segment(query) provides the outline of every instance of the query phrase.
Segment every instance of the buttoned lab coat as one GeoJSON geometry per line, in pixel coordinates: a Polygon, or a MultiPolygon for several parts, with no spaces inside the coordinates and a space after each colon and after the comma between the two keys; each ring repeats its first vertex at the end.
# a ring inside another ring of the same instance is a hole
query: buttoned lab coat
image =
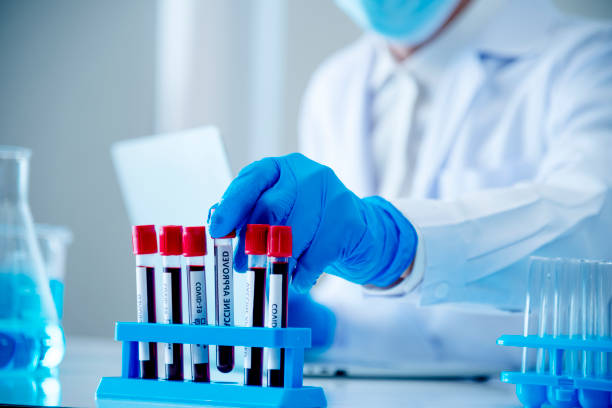
{"type": "MultiPolygon", "coordinates": [[[[545,0],[532,1],[514,0],[493,19],[490,25],[471,45],[457,54],[435,90],[431,114],[412,174],[406,172],[406,137],[394,140],[389,159],[397,163],[396,188],[387,189],[385,198],[394,204],[417,229],[419,239],[413,272],[405,282],[387,293],[405,298],[416,297],[422,306],[441,303],[483,305],[503,310],[522,310],[528,275],[527,263],[530,255],[612,259],[612,27],[608,23],[582,20],[559,13],[545,0]],[[410,192],[401,192],[405,177],[412,177],[410,192]]],[[[371,37],[366,36],[328,59],[314,74],[303,101],[300,123],[300,144],[303,154],[333,168],[345,185],[362,197],[377,193],[371,149],[369,118],[372,100],[368,86],[375,50],[371,37]]],[[[458,337],[465,337],[465,354],[476,344],[491,345],[498,333],[520,333],[520,317],[508,317],[504,326],[487,331],[491,324],[480,312],[453,312],[448,307],[435,312],[428,311],[423,323],[430,329],[423,342],[444,332],[445,327],[456,327],[458,337]]],[[[344,304],[355,293],[350,284],[336,281],[316,296],[339,311],[339,325],[343,315],[360,315],[355,307],[374,308],[379,300],[353,300],[349,311],[344,304]]],[[[413,310],[404,302],[391,297],[383,309],[404,311],[413,310]]],[[[407,326],[389,323],[401,332],[407,326]]],[[[337,341],[356,345],[355,341],[342,338],[337,341]]]]}

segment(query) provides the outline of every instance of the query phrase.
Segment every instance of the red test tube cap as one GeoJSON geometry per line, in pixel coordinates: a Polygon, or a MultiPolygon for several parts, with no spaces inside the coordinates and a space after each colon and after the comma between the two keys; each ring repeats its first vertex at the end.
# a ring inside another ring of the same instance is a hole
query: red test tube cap
{"type": "Polygon", "coordinates": [[[132,237],[133,253],[136,255],[152,254],[157,252],[158,249],[157,244],[157,237],[156,230],[154,225],[137,225],[132,227],[132,237]]]}
{"type": "Polygon", "coordinates": [[[251,255],[266,255],[267,251],[268,237],[269,225],[265,224],[248,224],[247,227],[245,237],[245,253],[251,255]]]}
{"type": "Polygon", "coordinates": [[[183,228],[182,243],[183,251],[183,255],[188,257],[203,256],[207,255],[206,240],[205,226],[190,226],[183,228]]]}
{"type": "Polygon", "coordinates": [[[166,226],[162,226],[159,237],[160,251],[160,255],[166,256],[181,255],[183,251],[182,248],[182,227],[177,225],[168,225],[166,226]]]}
{"type": "Polygon", "coordinates": [[[222,239],[229,239],[234,238],[236,237],[236,233],[237,232],[233,231],[231,232],[225,236],[219,238],[222,239]]]}
{"type": "Polygon", "coordinates": [[[290,226],[270,226],[268,236],[268,256],[275,257],[292,257],[292,231],[290,226]]]}

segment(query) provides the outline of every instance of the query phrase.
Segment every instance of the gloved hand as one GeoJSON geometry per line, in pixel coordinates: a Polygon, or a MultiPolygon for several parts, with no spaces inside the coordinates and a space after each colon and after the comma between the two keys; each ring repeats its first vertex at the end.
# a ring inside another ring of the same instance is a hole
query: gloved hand
{"type": "Polygon", "coordinates": [[[210,220],[210,233],[212,237],[222,237],[236,229],[239,239],[234,260],[235,270],[245,271],[247,266],[244,244],[246,224],[259,223],[291,226],[293,233],[293,258],[298,262],[291,278],[294,289],[302,292],[308,291],[324,271],[359,284],[371,284],[382,287],[392,284],[412,263],[416,249],[417,237],[414,227],[392,204],[377,196],[361,199],[345,187],[330,168],[317,163],[300,154],[295,154],[274,158],[264,158],[245,167],[227,189],[210,220]]]}

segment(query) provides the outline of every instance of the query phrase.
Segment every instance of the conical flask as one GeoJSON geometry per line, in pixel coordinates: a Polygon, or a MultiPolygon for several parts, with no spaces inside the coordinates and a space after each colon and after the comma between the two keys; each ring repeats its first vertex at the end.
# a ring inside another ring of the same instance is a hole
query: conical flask
{"type": "Polygon", "coordinates": [[[0,374],[17,371],[33,371],[40,367],[54,368],[60,363],[64,353],[64,339],[50,291],[28,201],[28,175],[30,151],[24,148],[4,146],[0,146],[0,374]]]}

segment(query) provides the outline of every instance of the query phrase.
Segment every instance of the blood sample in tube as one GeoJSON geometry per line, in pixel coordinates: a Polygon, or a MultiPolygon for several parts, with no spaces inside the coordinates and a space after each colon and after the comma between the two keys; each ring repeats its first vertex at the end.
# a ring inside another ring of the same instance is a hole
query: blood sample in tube
{"type": "MultiPolygon", "coordinates": [[[[260,224],[247,224],[245,243],[245,252],[248,256],[248,269],[246,273],[247,298],[246,303],[247,310],[246,317],[246,327],[264,327],[265,313],[265,303],[266,281],[268,225],[260,224]]],[[[245,375],[244,384],[262,386],[263,362],[263,348],[259,347],[245,347],[245,375]]]]}
{"type": "MultiPolygon", "coordinates": [[[[137,321],[140,323],[156,323],[155,280],[155,255],[158,251],[157,242],[157,236],[154,225],[139,225],[132,228],[132,235],[133,251],[136,256],[136,276],[137,298],[137,321]]],[[[139,342],[139,348],[138,357],[140,365],[140,377],[144,379],[158,379],[157,364],[157,343],[153,342],[139,342]]]]}
{"type": "MultiPolygon", "coordinates": [[[[215,287],[216,287],[215,308],[215,324],[219,326],[234,326],[234,306],[233,283],[233,248],[232,239],[236,236],[235,231],[223,237],[213,239],[214,245],[215,287]]],[[[234,346],[219,345],[217,348],[217,368],[220,372],[225,373],[232,371],[234,367],[234,346]]]]}
{"type": "MultiPolygon", "coordinates": [[[[268,237],[269,290],[268,303],[268,314],[266,320],[266,327],[275,328],[286,328],[288,319],[288,284],[289,258],[292,254],[292,232],[290,226],[270,226],[268,237]]],[[[268,360],[267,367],[267,382],[269,387],[284,387],[285,349],[267,349],[268,360]]]]}
{"type": "MultiPolygon", "coordinates": [[[[170,225],[168,226],[163,226],[160,233],[160,252],[162,256],[163,271],[162,276],[162,298],[164,319],[164,323],[169,324],[182,324],[181,266],[182,244],[182,226],[170,225]]],[[[182,344],[174,343],[167,343],[165,349],[166,380],[183,381],[183,349],[182,344]]]]}
{"type": "MultiPolygon", "coordinates": [[[[183,231],[183,255],[185,259],[186,266],[189,307],[189,323],[193,325],[207,325],[207,302],[206,287],[205,256],[207,252],[206,247],[206,235],[204,226],[195,226],[193,227],[185,227],[183,231]]],[[[208,345],[204,344],[192,344],[191,348],[192,378],[194,382],[210,382],[209,357],[209,352],[208,345]]]]}

